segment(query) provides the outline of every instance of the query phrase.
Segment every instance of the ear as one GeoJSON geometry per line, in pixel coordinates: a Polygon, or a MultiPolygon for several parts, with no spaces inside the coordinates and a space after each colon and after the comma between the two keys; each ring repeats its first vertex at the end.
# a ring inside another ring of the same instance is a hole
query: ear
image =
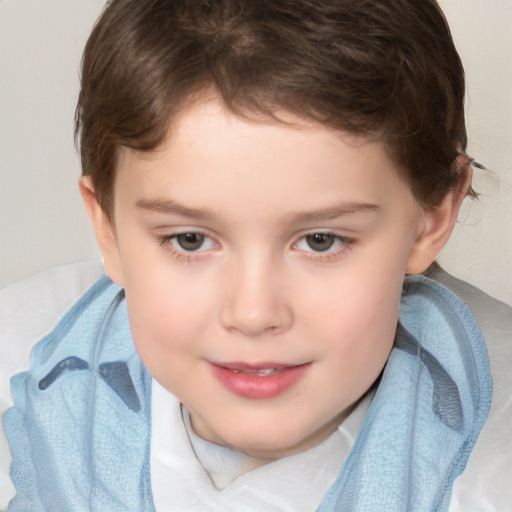
{"type": "Polygon", "coordinates": [[[464,154],[459,157],[467,160],[461,164],[460,178],[457,184],[448,193],[438,206],[425,210],[423,220],[416,240],[409,257],[406,269],[406,274],[418,274],[423,272],[433,263],[437,256],[448,240],[454,227],[461,204],[468,191],[471,182],[472,174],[471,167],[464,154]]]}
{"type": "Polygon", "coordinates": [[[82,198],[89,217],[92,224],[96,239],[102,255],[106,273],[114,282],[122,286],[123,282],[118,244],[113,223],[109,216],[102,209],[98,201],[90,176],[83,176],[80,180],[79,185],[82,198]]]}

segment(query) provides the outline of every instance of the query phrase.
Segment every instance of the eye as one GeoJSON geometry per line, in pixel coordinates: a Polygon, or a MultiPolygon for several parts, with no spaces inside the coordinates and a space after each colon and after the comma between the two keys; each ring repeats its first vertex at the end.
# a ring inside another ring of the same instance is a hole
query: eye
{"type": "Polygon", "coordinates": [[[202,247],[205,242],[205,236],[199,233],[182,233],[184,234],[175,235],[173,238],[173,242],[178,245],[180,249],[187,251],[197,251],[202,247]]]}
{"type": "Polygon", "coordinates": [[[350,244],[351,240],[340,235],[327,232],[316,232],[307,234],[299,239],[295,246],[296,249],[303,251],[317,253],[332,253],[344,248],[350,244]]]}
{"type": "Polygon", "coordinates": [[[332,248],[332,247],[336,241],[336,239],[334,235],[326,233],[315,233],[306,236],[305,241],[308,247],[317,252],[324,252],[332,248]]]}
{"type": "Polygon", "coordinates": [[[189,253],[206,251],[215,247],[216,243],[209,237],[199,232],[185,232],[163,237],[160,242],[164,245],[169,244],[174,251],[184,253],[189,253]]]}

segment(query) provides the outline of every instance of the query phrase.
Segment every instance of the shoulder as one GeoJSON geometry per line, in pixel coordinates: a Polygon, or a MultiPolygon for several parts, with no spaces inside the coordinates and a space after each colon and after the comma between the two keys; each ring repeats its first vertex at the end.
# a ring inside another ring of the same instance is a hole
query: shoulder
{"type": "MultiPolygon", "coordinates": [[[[50,269],[12,284],[0,291],[0,366],[3,370],[8,368],[14,371],[24,371],[28,366],[28,357],[34,343],[49,333],[64,314],[104,272],[101,260],[92,260],[62,266],[50,269]]],[[[9,373],[2,371],[2,375],[9,373]]]]}
{"type": "Polygon", "coordinates": [[[465,470],[455,481],[450,512],[460,512],[470,510],[500,511],[508,509],[512,500],[512,489],[510,485],[512,478],[512,371],[512,308],[488,295],[475,287],[450,275],[438,267],[434,267],[429,276],[453,292],[464,301],[473,315],[481,331],[487,347],[493,384],[493,393],[490,413],[469,460],[465,470]]]}
{"type": "Polygon", "coordinates": [[[476,287],[449,274],[436,264],[428,272],[428,277],[438,282],[450,290],[464,301],[474,316],[484,335],[484,330],[491,329],[496,329],[500,332],[506,331],[510,334],[512,326],[512,308],[504,303],[495,299],[476,287]]]}
{"type": "MultiPolygon", "coordinates": [[[[103,266],[100,260],[92,260],[62,266],[50,269],[12,284],[0,290],[0,417],[12,404],[10,389],[10,377],[28,369],[30,358],[30,353],[35,343],[48,334],[64,315],[95,281],[104,273],[103,266]]],[[[7,507],[8,499],[14,492],[9,474],[10,454],[3,428],[3,422],[0,422],[0,511],[7,507]]]]}

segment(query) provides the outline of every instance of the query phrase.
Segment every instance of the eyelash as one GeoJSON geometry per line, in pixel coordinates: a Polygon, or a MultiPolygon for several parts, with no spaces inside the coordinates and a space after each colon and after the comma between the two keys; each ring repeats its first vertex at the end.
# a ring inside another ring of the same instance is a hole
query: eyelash
{"type": "Polygon", "coordinates": [[[310,236],[321,235],[333,238],[333,243],[342,245],[338,248],[333,250],[330,246],[325,251],[321,251],[298,249],[304,253],[305,257],[311,260],[324,263],[338,258],[352,248],[356,241],[357,240],[329,231],[320,231],[313,231],[303,234],[292,246],[292,248],[296,249],[301,241],[305,241],[310,236]]]}
{"type": "MultiPolygon", "coordinates": [[[[319,230],[306,233],[300,236],[292,245],[292,249],[302,252],[307,259],[320,262],[327,262],[337,258],[352,248],[356,241],[355,239],[343,236],[331,231],[321,231],[319,230]],[[309,237],[319,235],[333,238],[333,243],[342,245],[333,251],[330,246],[324,251],[307,250],[298,248],[298,245],[309,237]]],[[[156,237],[158,244],[170,253],[177,261],[184,262],[189,262],[207,256],[203,253],[209,250],[193,250],[179,249],[175,247],[173,242],[180,236],[187,235],[193,235],[200,236],[218,246],[214,239],[203,232],[190,230],[156,237]]],[[[205,244],[203,242],[199,249],[205,244]]]]}
{"type": "Polygon", "coordinates": [[[179,236],[186,235],[198,235],[204,237],[204,240],[210,240],[213,244],[218,245],[212,238],[205,233],[200,231],[185,231],[174,233],[169,235],[157,236],[157,243],[166,250],[170,252],[175,259],[180,262],[189,262],[205,256],[201,253],[205,251],[195,250],[188,251],[184,249],[179,249],[174,246],[173,241],[177,239],[179,236]]]}

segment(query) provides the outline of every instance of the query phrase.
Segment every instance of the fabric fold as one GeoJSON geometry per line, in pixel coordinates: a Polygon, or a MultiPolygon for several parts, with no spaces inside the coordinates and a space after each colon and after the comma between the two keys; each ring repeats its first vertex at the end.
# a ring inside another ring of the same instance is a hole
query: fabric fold
{"type": "MultiPolygon", "coordinates": [[[[5,414],[5,424],[13,456],[12,477],[18,493],[8,510],[97,511],[154,511],[150,472],[151,400],[151,377],[138,357],[132,341],[123,290],[103,276],[70,311],[50,334],[35,346],[29,371],[12,378],[13,407],[5,414]],[[67,361],[61,370],[55,370],[62,361],[67,361]]],[[[396,511],[444,511],[448,507],[453,481],[463,470],[489,411],[492,387],[485,345],[475,320],[462,301],[441,285],[422,276],[406,277],[400,313],[400,329],[377,391],[346,462],[320,505],[319,512],[346,510],[353,512],[396,511]]]]}

